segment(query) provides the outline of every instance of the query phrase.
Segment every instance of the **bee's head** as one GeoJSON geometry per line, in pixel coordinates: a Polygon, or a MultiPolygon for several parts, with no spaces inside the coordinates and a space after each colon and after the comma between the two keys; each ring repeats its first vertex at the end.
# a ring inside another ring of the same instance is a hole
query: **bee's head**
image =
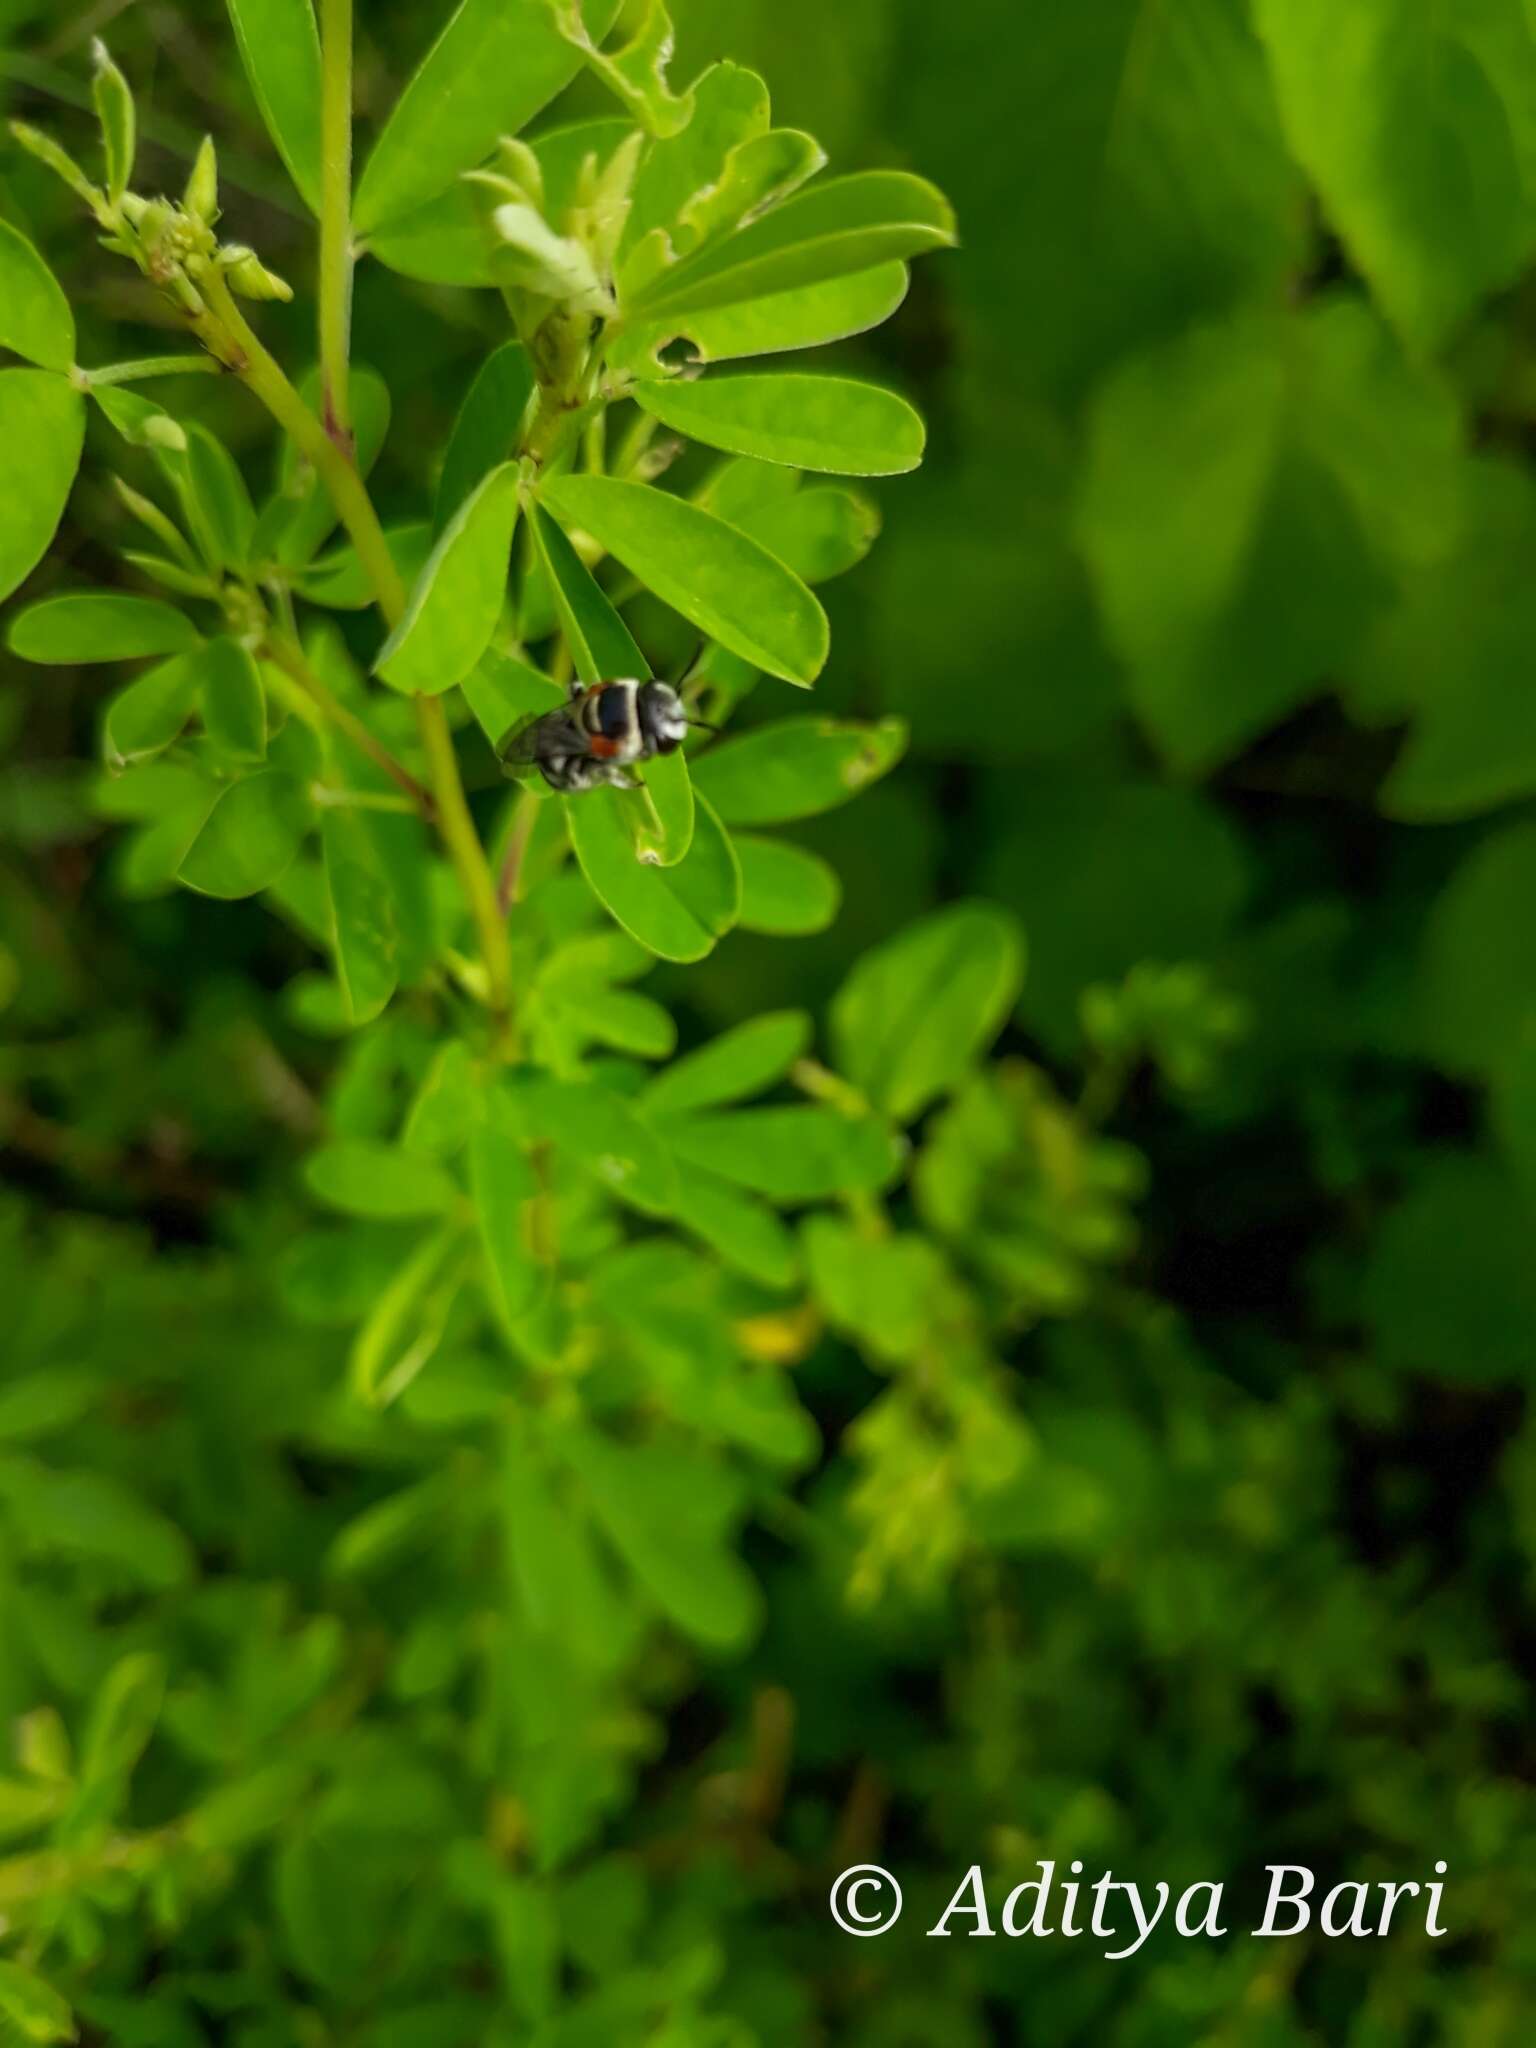
{"type": "Polygon", "coordinates": [[[647,680],[636,693],[636,715],[641,732],[649,746],[660,754],[673,752],[683,740],[688,724],[681,698],[669,684],[647,680]]]}

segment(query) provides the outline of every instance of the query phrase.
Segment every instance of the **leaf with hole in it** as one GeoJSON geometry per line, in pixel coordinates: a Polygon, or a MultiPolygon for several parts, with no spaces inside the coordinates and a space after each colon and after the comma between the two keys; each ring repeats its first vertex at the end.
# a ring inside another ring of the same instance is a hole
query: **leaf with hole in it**
{"type": "Polygon", "coordinates": [[[9,349],[41,367],[67,373],[74,363],[75,336],[73,316],[60,286],[30,241],[7,222],[0,220],[0,348],[9,349]]]}
{"type": "Polygon", "coordinates": [[[760,727],[716,745],[694,758],[694,782],[729,824],[766,825],[785,823],[817,815],[846,802],[893,767],[905,751],[908,729],[901,719],[889,719],[873,725],[819,719],[794,719],[760,727]]]}
{"type": "Polygon", "coordinates": [[[571,840],[583,873],[599,899],[626,931],[658,957],[684,962],[702,959],[738,918],[741,874],[728,838],[708,804],[696,803],[693,834],[686,856],[673,867],[642,862],[620,806],[634,800],[616,791],[600,789],[563,799],[571,840]]]}
{"type": "Polygon", "coordinates": [[[87,664],[185,652],[199,645],[201,636],[184,614],[158,600],[93,590],[46,599],[20,613],[11,624],[7,641],[12,651],[26,660],[49,665],[87,664]]]}
{"type": "Polygon", "coordinates": [[[839,1067],[878,1107],[905,1122],[917,1116],[933,1099],[953,1087],[1000,1030],[1018,994],[1024,970],[1024,944],[1015,919],[1004,910],[985,903],[960,903],[923,919],[860,958],[831,1005],[831,1030],[839,1067]]]}
{"type": "MultiPolygon", "coordinates": [[[[581,54],[561,35],[549,0],[462,0],[397,100],[362,172],[353,209],[356,233],[366,236],[403,220],[444,191],[463,172],[488,157],[502,134],[515,134],[574,77],[581,66],[581,54]]],[[[605,35],[617,13],[619,0],[587,0],[582,16],[591,35],[605,35]]]]}
{"type": "Polygon", "coordinates": [[[811,1042],[811,1022],[805,1011],[770,1012],[737,1026],[673,1062],[646,1090],[641,1102],[647,1113],[673,1113],[733,1103],[763,1092],[786,1075],[811,1042]]]}
{"type": "Polygon", "coordinates": [[[45,369],[0,369],[0,446],[7,452],[6,486],[0,493],[0,600],[10,595],[31,572],[46,551],[57,528],[78,468],[84,433],[85,402],[64,377],[45,369]]]}
{"type": "Polygon", "coordinates": [[[375,668],[396,690],[436,695],[462,681],[486,652],[504,604],[513,528],[517,517],[519,480],[516,466],[507,462],[490,472],[455,514],[433,548],[414,585],[405,614],[377,658],[375,668]]]}
{"type": "Polygon", "coordinates": [[[643,410],[690,439],[735,453],[804,469],[854,475],[890,475],[916,468],[923,453],[924,431],[920,416],[903,398],[880,387],[848,379],[801,373],[752,373],[705,379],[641,380],[632,394],[643,410]]]}
{"type": "Polygon", "coordinates": [[[313,820],[309,795],[300,777],[278,769],[265,769],[230,785],[218,798],[180,864],[178,878],[196,892],[225,900],[251,896],[280,879],[293,861],[313,820]]]}
{"type": "Polygon", "coordinates": [[[521,342],[513,340],[502,345],[483,361],[455,419],[437,488],[434,507],[434,530],[439,533],[492,468],[516,454],[519,436],[535,385],[531,361],[521,342]]]}
{"type": "Polygon", "coordinates": [[[212,640],[193,657],[202,684],[202,708],[205,731],[225,755],[245,763],[264,760],[267,749],[266,702],[256,661],[247,646],[225,635],[212,640]]]}
{"type": "Polygon", "coordinates": [[[669,137],[651,140],[633,182],[631,206],[619,247],[626,252],[653,230],[662,230],[675,239],[681,215],[696,196],[717,185],[731,150],[768,129],[771,106],[767,87],[759,74],[727,60],[708,67],[693,83],[693,116],[686,126],[669,137]]]}
{"type": "Polygon", "coordinates": [[[731,306],[869,270],[875,266],[954,244],[954,212],[929,182],[904,172],[873,171],[820,181],[720,241],[658,275],[627,302],[626,316],[644,321],[731,306]]]}
{"type": "Polygon", "coordinates": [[[321,836],[327,888],[334,926],[337,975],[354,1025],[365,1023],[381,1012],[394,992],[398,971],[398,945],[393,902],[371,837],[360,815],[337,806],[328,806],[321,814],[321,836]]]}
{"type": "Polygon", "coordinates": [[[585,530],[667,604],[728,649],[772,674],[807,687],[821,670],[828,650],[828,625],[823,609],[802,581],[758,543],[703,508],[653,487],[602,477],[565,477],[546,480],[539,495],[567,530],[585,530]]]}
{"type": "Polygon", "coordinates": [[[835,920],[841,903],[841,883],[835,870],[822,857],[798,846],[752,834],[734,834],[733,841],[742,872],[742,898],[740,922],[743,929],[774,936],[805,936],[825,929],[835,920]]]}
{"type": "Polygon", "coordinates": [[[707,363],[813,348],[868,331],[890,317],[904,301],[909,283],[907,265],[893,260],[853,274],[752,299],[742,304],[643,321],[625,331],[616,341],[615,360],[627,366],[648,367],[668,342],[685,337],[697,361],[707,363]]]}
{"type": "Polygon", "coordinates": [[[317,216],[321,201],[321,53],[312,0],[226,0],[245,72],[263,121],[299,193],[317,216]]]}
{"type": "Polygon", "coordinates": [[[103,751],[110,766],[121,768],[152,758],[179,737],[194,706],[202,678],[196,653],[174,657],[138,676],[113,697],[108,705],[103,728],[103,751]]]}
{"type": "Polygon", "coordinates": [[[561,527],[537,503],[532,509],[531,526],[537,554],[548,577],[560,623],[578,678],[588,685],[623,678],[645,679],[650,676],[649,665],[628,629],[561,527]]]}

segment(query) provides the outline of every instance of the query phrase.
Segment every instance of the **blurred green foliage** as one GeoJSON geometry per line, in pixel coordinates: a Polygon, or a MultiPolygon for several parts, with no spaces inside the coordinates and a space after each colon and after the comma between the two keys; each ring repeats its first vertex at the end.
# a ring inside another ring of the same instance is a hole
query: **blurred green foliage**
{"type": "MultiPolygon", "coordinates": [[[[677,0],[674,85],[726,55],[766,75],[778,123],[816,133],[839,169],[916,170],[954,200],[963,242],[835,364],[904,392],[929,421],[927,466],[826,508],[848,578],[823,591],[834,644],[815,710],[838,721],[909,720],[901,769],[837,809],[773,801],[787,688],[765,681],[698,777],[754,873],[756,914],[695,962],[654,970],[536,842],[515,952],[541,1083],[480,1126],[440,994],[346,1036],[298,889],[271,907],[159,890],[176,764],[102,773],[102,673],[8,661],[0,703],[0,1302],[0,1706],[15,1736],[0,1776],[0,2009],[20,2036],[152,2044],[874,2044],[1513,2048],[1527,2037],[1536,1961],[1531,1765],[1536,980],[1529,266],[1536,255],[1536,36],[1520,1],[1169,0],[1169,5],[677,0]],[[1257,1901],[1264,1862],[1305,1862],[1323,1878],[1421,1879],[1449,1860],[1445,1941],[1151,1942],[1118,1965],[1075,1942],[923,1940],[969,1862],[1011,1885],[1042,1856],[1257,1901]],[[583,1349],[528,1360],[498,1219],[525,1210],[525,1144],[551,1149],[546,1201],[578,1289],[583,1349]],[[830,1875],[868,1857],[902,1876],[903,1928],[855,1950],[824,1910],[830,1875]]],[[[221,8],[171,3],[113,17],[147,189],[181,192],[205,128],[217,137],[225,228],[296,289],[259,326],[290,367],[313,359],[313,230],[264,129],[221,8]]],[[[371,483],[388,527],[425,529],[459,403],[509,328],[499,299],[364,261],[353,334],[394,405],[371,483]]],[[[40,165],[7,151],[0,205],[64,283],[86,363],[185,345],[40,165]]],[[[99,14],[0,0],[6,108],[94,163],[87,46],[99,14]]],[[[106,475],[164,484],[98,416],[66,522],[27,599],[88,583],[148,594],[121,552],[146,543],[106,475]]],[[[360,158],[440,25],[417,0],[359,22],[360,158]]],[[[261,497],[276,479],[264,417],[233,379],[203,378],[175,400],[261,497]]],[[[659,673],[685,665],[694,630],[642,592],[625,619],[659,673]]],[[[506,788],[470,725],[458,755],[488,832],[506,788]]],[[[613,115],[612,91],[584,77],[539,125],[613,115]]],[[[224,744],[254,743],[241,677],[217,684],[224,744]]],[[[169,715],[140,697],[120,738],[169,715]]],[[[357,691],[337,637],[326,675],[357,691]]]]}

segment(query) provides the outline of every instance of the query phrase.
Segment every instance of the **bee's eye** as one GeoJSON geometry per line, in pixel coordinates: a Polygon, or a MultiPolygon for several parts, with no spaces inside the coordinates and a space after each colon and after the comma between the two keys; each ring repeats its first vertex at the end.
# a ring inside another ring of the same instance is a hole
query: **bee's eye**
{"type": "Polygon", "coordinates": [[[629,730],[629,713],[628,692],[621,688],[610,687],[600,698],[598,706],[598,720],[600,731],[604,737],[618,740],[626,737],[629,730]]]}

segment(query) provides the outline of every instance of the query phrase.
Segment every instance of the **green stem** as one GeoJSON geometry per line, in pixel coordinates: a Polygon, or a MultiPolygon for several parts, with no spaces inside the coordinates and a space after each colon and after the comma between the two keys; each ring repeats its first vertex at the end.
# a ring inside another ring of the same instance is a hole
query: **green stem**
{"type": "Polygon", "coordinates": [[[322,52],[320,257],[319,262],[319,343],[326,430],[350,447],[349,355],[353,257],[350,220],[352,139],[352,0],[320,0],[320,28],[322,52]]]}
{"type": "Polygon", "coordinates": [[[194,355],[180,354],[127,361],[80,372],[88,386],[97,388],[176,374],[222,374],[224,366],[206,354],[194,355]]]}
{"type": "Polygon", "coordinates": [[[505,1021],[511,1006],[511,956],[505,920],[497,900],[496,886],[466,801],[446,716],[440,698],[417,696],[417,708],[430,766],[440,830],[453,860],[479,930],[486,973],[490,1008],[505,1021]]]}
{"type": "Polygon", "coordinates": [[[298,644],[275,632],[267,637],[266,650],[271,659],[299,688],[337,729],[347,736],[396,782],[420,814],[431,820],[434,816],[433,796],[396,758],[361,719],[336,697],[308,661],[298,644]]]}
{"type": "MultiPolygon", "coordinates": [[[[385,620],[392,629],[405,615],[407,595],[368,492],[348,454],[329,436],[239,311],[221,275],[211,270],[203,283],[207,307],[191,317],[194,331],[259,397],[313,465],[327,491],[369,577],[385,620]]],[[[486,970],[490,1007],[505,1021],[511,1012],[511,959],[505,923],[498,908],[495,882],[468,808],[441,701],[418,695],[415,700],[422,738],[431,766],[436,818],[478,930],[486,970]]]]}

